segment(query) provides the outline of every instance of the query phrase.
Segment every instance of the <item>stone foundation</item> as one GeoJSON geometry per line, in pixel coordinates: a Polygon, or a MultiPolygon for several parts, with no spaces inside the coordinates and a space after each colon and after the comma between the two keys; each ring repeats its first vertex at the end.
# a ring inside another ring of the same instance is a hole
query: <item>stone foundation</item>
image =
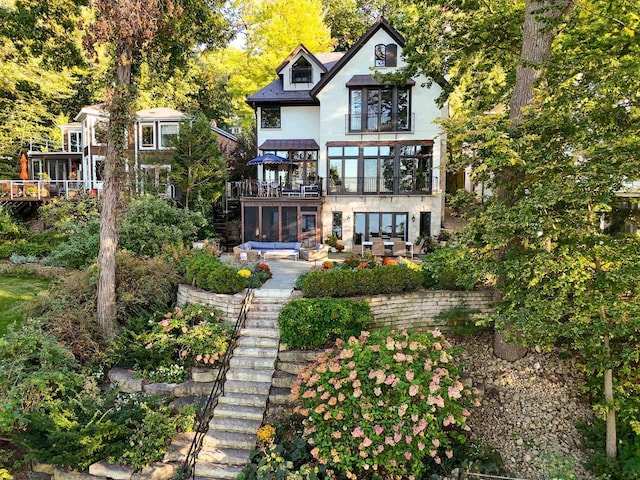
{"type": "Polygon", "coordinates": [[[244,297],[245,297],[245,290],[234,295],[222,294],[217,294],[203,290],[193,286],[184,284],[178,285],[177,305],[182,306],[191,303],[197,303],[212,306],[222,312],[222,317],[227,321],[234,323],[239,315],[244,297]]]}

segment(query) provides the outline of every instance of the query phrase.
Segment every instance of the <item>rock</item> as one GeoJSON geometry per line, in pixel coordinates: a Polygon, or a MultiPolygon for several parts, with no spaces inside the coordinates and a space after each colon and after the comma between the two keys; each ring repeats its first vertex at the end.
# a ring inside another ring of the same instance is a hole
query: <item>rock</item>
{"type": "Polygon", "coordinates": [[[134,378],[135,373],[134,371],[121,368],[112,368],[109,372],[108,376],[110,381],[114,384],[118,386],[121,391],[125,393],[132,393],[141,392],[143,387],[143,378],[134,378]]]}
{"type": "Polygon", "coordinates": [[[191,370],[191,376],[193,381],[199,383],[214,382],[216,379],[218,374],[219,368],[205,367],[193,367],[191,370]]]}
{"type": "Polygon", "coordinates": [[[94,476],[110,478],[116,480],[130,480],[133,474],[133,469],[127,466],[116,464],[112,464],[105,461],[99,461],[89,466],[89,474],[94,476]]]}
{"type": "Polygon", "coordinates": [[[169,480],[175,477],[177,465],[173,465],[162,463],[155,463],[151,466],[145,467],[142,471],[133,475],[132,480],[169,480]]]}
{"type": "Polygon", "coordinates": [[[167,396],[171,396],[173,391],[179,384],[173,383],[152,383],[144,386],[144,392],[151,395],[156,394],[167,396]]]}
{"type": "Polygon", "coordinates": [[[81,472],[70,471],[63,469],[55,468],[53,478],[55,480],[106,480],[106,477],[94,476],[87,473],[81,472]]]}

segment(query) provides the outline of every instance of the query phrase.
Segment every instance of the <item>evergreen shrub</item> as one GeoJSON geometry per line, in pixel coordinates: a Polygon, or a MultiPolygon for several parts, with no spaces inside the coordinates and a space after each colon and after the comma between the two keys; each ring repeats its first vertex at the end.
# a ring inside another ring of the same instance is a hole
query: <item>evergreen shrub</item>
{"type": "Polygon", "coordinates": [[[197,287],[214,293],[225,294],[234,294],[239,292],[250,285],[250,277],[242,275],[233,267],[223,264],[216,255],[204,251],[195,255],[187,261],[186,274],[187,282],[197,287]]]}
{"type": "Polygon", "coordinates": [[[315,299],[296,299],[291,301],[281,309],[278,319],[280,330],[281,341],[294,349],[315,349],[334,342],[338,338],[347,338],[353,335],[357,335],[370,324],[373,319],[369,306],[366,302],[359,302],[343,299],[323,298],[315,299]]]}
{"type": "Polygon", "coordinates": [[[345,297],[365,295],[390,294],[416,291],[422,287],[422,276],[420,272],[402,265],[385,265],[372,268],[365,266],[353,269],[345,268],[336,268],[323,271],[313,271],[300,282],[304,296],[309,298],[326,296],[337,297],[345,297]]]}
{"type": "Polygon", "coordinates": [[[471,262],[471,258],[467,249],[463,246],[456,246],[454,247],[446,247],[436,248],[435,251],[425,256],[422,262],[422,270],[424,286],[431,289],[460,290],[472,291],[482,280],[471,262]]]}

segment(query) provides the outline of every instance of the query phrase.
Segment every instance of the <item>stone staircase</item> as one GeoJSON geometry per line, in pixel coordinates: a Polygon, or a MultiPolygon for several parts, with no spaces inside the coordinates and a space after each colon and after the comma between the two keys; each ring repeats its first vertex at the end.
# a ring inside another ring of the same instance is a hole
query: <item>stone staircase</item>
{"type": "Polygon", "coordinates": [[[256,443],[256,434],[263,421],[278,353],[279,341],[279,331],[277,325],[277,319],[279,311],[287,300],[290,293],[277,290],[257,290],[247,314],[245,328],[240,331],[238,342],[231,359],[223,394],[219,399],[195,467],[195,477],[216,480],[235,478],[249,462],[250,453],[256,443]]]}

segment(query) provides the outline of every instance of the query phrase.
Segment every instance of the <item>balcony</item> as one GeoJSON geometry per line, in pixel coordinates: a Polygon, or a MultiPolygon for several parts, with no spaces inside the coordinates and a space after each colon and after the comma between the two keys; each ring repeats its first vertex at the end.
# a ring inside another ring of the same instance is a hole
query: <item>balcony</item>
{"type": "Polygon", "coordinates": [[[355,194],[362,195],[432,195],[430,173],[418,177],[414,177],[410,175],[387,177],[380,177],[376,176],[366,177],[362,176],[354,177],[334,177],[329,179],[327,191],[327,195],[351,195],[355,194]]]}
{"type": "Polygon", "coordinates": [[[9,201],[13,202],[20,201],[38,201],[45,200],[52,197],[72,197],[82,193],[98,194],[100,190],[96,188],[96,184],[92,189],[88,188],[84,181],[72,180],[0,180],[0,201],[9,201]]]}
{"type": "Polygon", "coordinates": [[[300,198],[319,198],[323,196],[322,183],[322,178],[318,182],[308,183],[296,183],[289,185],[284,184],[277,181],[261,181],[250,179],[235,181],[230,181],[226,183],[226,195],[228,199],[241,198],[300,198]]]}
{"type": "Polygon", "coordinates": [[[363,115],[361,114],[347,114],[345,117],[345,132],[348,134],[387,133],[401,132],[414,133],[415,115],[399,114],[388,115],[376,114],[363,115]]]}

